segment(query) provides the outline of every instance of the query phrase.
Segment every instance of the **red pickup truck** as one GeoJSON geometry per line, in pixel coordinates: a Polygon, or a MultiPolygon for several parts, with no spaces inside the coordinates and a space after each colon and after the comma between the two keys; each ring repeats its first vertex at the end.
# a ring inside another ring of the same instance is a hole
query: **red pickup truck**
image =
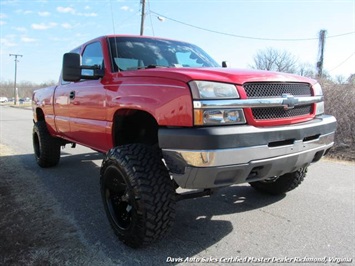
{"type": "Polygon", "coordinates": [[[273,194],[285,193],[297,187],[303,180],[310,164],[318,161],[332,147],[336,125],[336,118],[324,114],[324,100],[321,87],[315,80],[289,74],[263,71],[230,69],[221,67],[207,54],[197,46],[187,43],[165,39],[134,36],[112,35],[96,38],[63,55],[63,66],[58,85],[35,91],[33,95],[33,113],[34,117],[33,138],[34,154],[40,167],[50,167],[58,164],[60,157],[60,146],[81,144],[106,154],[102,164],[100,176],[101,192],[106,213],[114,231],[123,242],[132,247],[148,244],[162,237],[171,227],[174,220],[176,200],[208,195],[218,188],[240,183],[248,183],[257,190],[273,194]],[[178,187],[195,190],[186,193],[176,193],[178,187]]]}

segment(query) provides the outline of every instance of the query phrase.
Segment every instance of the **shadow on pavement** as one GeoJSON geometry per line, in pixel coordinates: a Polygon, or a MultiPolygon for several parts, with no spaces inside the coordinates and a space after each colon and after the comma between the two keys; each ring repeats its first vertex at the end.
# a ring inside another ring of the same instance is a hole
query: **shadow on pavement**
{"type": "Polygon", "coordinates": [[[181,258],[192,257],[204,250],[216,244],[232,232],[238,231],[228,219],[228,215],[242,215],[246,212],[267,206],[281,200],[284,196],[271,197],[257,192],[247,185],[230,187],[221,189],[211,197],[186,200],[177,203],[176,220],[171,233],[166,236],[163,240],[148,247],[136,250],[127,247],[118,240],[111,229],[105,215],[99,189],[99,176],[100,166],[103,155],[95,152],[76,155],[62,152],[62,157],[59,165],[53,168],[43,169],[37,166],[32,154],[8,156],[3,156],[0,160],[4,163],[16,157],[22,162],[22,166],[34,173],[45,188],[45,191],[55,198],[64,215],[69,216],[81,233],[88,246],[101,250],[112,260],[113,264],[138,265],[158,265],[167,262],[167,258],[181,258]]]}

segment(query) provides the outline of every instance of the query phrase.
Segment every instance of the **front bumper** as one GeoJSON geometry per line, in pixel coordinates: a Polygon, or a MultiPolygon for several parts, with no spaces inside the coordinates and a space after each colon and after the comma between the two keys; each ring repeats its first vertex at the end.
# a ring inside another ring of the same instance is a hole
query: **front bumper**
{"type": "Polygon", "coordinates": [[[259,128],[247,125],[181,129],[159,129],[159,144],[162,149],[165,161],[174,179],[181,188],[211,188],[240,183],[257,181],[295,171],[317,161],[332,147],[337,122],[333,116],[324,115],[307,122],[293,125],[259,128]]]}

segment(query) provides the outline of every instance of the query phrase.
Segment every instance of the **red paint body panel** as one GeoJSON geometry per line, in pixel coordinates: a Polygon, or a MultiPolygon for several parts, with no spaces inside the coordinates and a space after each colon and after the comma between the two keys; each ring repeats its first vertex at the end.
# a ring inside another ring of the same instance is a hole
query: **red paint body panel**
{"type": "Polygon", "coordinates": [[[231,83],[239,85],[249,82],[302,82],[314,84],[316,81],[308,78],[291,74],[258,70],[233,69],[227,68],[158,68],[156,69],[148,69],[137,71],[131,71],[131,73],[127,73],[131,78],[143,75],[147,77],[158,77],[156,76],[179,80],[183,82],[188,82],[192,80],[204,80],[231,83]],[[145,72],[143,74],[139,72],[145,72]]]}
{"type": "Polygon", "coordinates": [[[57,130],[55,125],[54,110],[53,101],[53,97],[56,86],[52,86],[50,87],[44,88],[36,91],[33,95],[32,100],[32,107],[34,116],[34,120],[37,121],[37,116],[36,109],[41,109],[45,116],[46,121],[49,132],[53,135],[56,135],[57,130]]]}
{"type": "Polygon", "coordinates": [[[153,77],[144,77],[144,71],[142,71],[142,75],[133,78],[124,74],[115,75],[109,85],[106,86],[108,107],[108,119],[112,118],[116,110],[131,108],[139,110],[143,110],[151,114],[161,126],[192,126],[192,103],[190,91],[186,83],[176,80],[172,80],[167,78],[153,77]]]}

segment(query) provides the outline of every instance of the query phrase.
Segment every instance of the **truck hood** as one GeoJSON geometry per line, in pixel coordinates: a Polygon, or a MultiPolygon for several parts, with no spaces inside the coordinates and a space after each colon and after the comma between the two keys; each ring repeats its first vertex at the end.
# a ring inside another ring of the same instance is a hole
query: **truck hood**
{"type": "Polygon", "coordinates": [[[240,85],[247,82],[303,82],[313,84],[317,82],[315,80],[304,77],[286,73],[257,70],[236,69],[228,68],[155,68],[153,69],[145,69],[130,71],[120,72],[121,75],[126,77],[130,76],[143,77],[168,78],[186,82],[193,80],[203,80],[214,81],[238,84],[240,85]]]}

